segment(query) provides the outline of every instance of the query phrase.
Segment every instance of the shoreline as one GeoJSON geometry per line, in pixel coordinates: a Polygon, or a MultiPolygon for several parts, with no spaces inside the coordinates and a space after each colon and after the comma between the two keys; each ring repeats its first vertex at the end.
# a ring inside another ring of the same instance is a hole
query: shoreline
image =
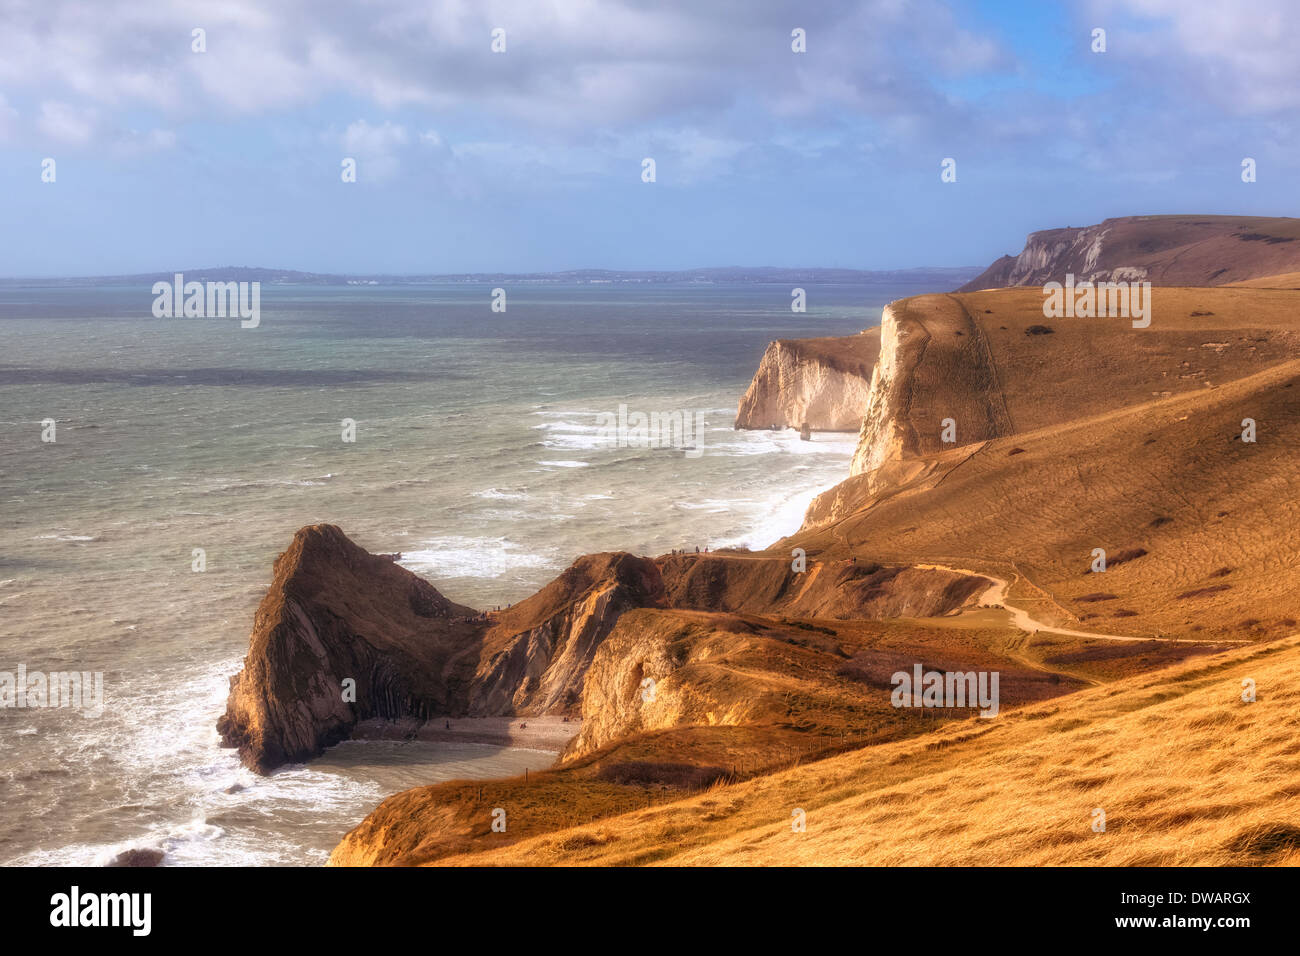
{"type": "MultiPolygon", "coordinates": [[[[543,715],[530,717],[512,716],[461,717],[439,716],[423,721],[413,717],[394,720],[371,718],[358,722],[347,739],[353,741],[416,741],[432,743],[455,742],[495,745],[505,748],[534,750],[559,755],[581,730],[583,718],[576,716],[543,715]]],[[[711,551],[741,550],[765,551],[799,531],[803,527],[809,507],[818,496],[842,483],[846,477],[840,477],[822,486],[815,484],[812,488],[785,495],[774,511],[768,514],[756,528],[740,536],[712,545],[711,551]],[[775,518],[793,514],[795,503],[800,504],[798,522],[791,530],[779,535],[760,548],[751,548],[742,542],[770,530],[775,518]]],[[[394,562],[438,587],[441,583],[423,570],[408,567],[395,555],[394,562]]],[[[833,441],[847,434],[829,429],[812,433],[828,436],[833,441]]],[[[479,611],[490,620],[498,613],[494,608],[479,611]]],[[[851,452],[845,456],[845,471],[853,460],[851,452]]],[[[791,478],[799,477],[799,471],[791,467],[791,478]]],[[[652,561],[664,555],[647,555],[652,561]]]]}
{"type": "Polygon", "coordinates": [[[582,718],[548,715],[529,717],[437,717],[426,721],[410,718],[391,720],[372,718],[359,722],[348,739],[359,741],[370,740],[479,743],[514,749],[525,749],[558,754],[581,729],[582,718]]]}

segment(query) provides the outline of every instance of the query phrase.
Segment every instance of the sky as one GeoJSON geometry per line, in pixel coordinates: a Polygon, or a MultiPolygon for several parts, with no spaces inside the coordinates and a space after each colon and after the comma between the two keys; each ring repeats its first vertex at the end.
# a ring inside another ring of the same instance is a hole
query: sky
{"type": "Polygon", "coordinates": [[[764,266],[882,269],[980,265],[1021,249],[1027,232],[1129,215],[1170,213],[1296,215],[1300,171],[1300,13],[1293,0],[1100,0],[1012,2],[989,0],[521,0],[219,0],[0,0],[0,276],[100,275],[239,265],[331,272],[391,274],[764,266]],[[1256,182],[1241,181],[1246,157],[1256,160],[1256,182]],[[955,182],[941,178],[943,160],[955,160],[955,182]],[[654,159],[654,182],[643,181],[645,159],[654,159]],[[1093,51],[1097,29],[1105,30],[1105,52],[1093,51]],[[355,182],[343,181],[348,159],[355,161],[355,182]]]}

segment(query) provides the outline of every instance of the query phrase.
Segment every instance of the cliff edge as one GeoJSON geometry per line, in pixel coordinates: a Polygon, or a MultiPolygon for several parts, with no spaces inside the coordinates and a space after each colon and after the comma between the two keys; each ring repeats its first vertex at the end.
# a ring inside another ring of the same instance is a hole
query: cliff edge
{"type": "Polygon", "coordinates": [[[1069,227],[1032,232],[1019,255],[999,257],[984,273],[955,290],[962,292],[1063,281],[1068,272],[1079,281],[1148,281],[1157,286],[1214,286],[1300,271],[1300,219],[1276,217],[1174,215],[1122,217],[1085,227],[1069,227]]]}
{"type": "Polygon", "coordinates": [[[368,553],[333,525],[316,525],[302,528],[275,564],[273,581],[257,612],[242,672],[232,678],[226,712],[216,724],[224,745],[238,748],[243,763],[260,773],[317,756],[327,747],[348,737],[357,723],[368,718],[427,720],[435,715],[494,716],[576,712],[584,676],[595,650],[624,610],[658,601],[659,575],[652,561],[623,553],[586,555],[533,597],[498,615],[451,603],[430,584],[386,558],[368,553]]]}
{"type": "Polygon", "coordinates": [[[476,644],[482,626],[468,622],[476,612],[450,602],[425,581],[383,557],[372,555],[349,540],[338,527],[322,524],[302,528],[275,563],[273,583],[258,608],[243,670],[232,679],[226,712],[217,724],[224,745],[237,747],[246,766],[263,773],[285,763],[305,760],[346,737],[359,719],[431,712],[453,705],[455,662],[476,644]]]}
{"type": "Polygon", "coordinates": [[[799,428],[806,422],[813,430],[853,432],[859,428],[880,346],[880,329],[874,328],[853,336],[774,341],[769,344],[748,389],[739,403],[735,425],[738,429],[799,428]]]}

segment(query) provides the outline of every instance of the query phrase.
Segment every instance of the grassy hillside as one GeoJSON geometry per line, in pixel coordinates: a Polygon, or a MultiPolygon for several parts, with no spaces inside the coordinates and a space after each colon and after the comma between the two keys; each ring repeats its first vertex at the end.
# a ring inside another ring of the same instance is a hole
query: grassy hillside
{"type": "Polygon", "coordinates": [[[500,865],[600,864],[747,865],[1295,865],[1300,857],[1300,637],[1265,646],[1244,648],[1022,709],[996,721],[966,720],[932,735],[861,750],[736,785],[718,786],[698,796],[493,850],[489,838],[479,842],[481,852],[447,858],[445,864],[500,865]],[[1254,680],[1258,696],[1254,704],[1242,702],[1242,680],[1254,680]],[[794,809],[806,811],[807,832],[791,832],[794,809]],[[1097,808],[1105,812],[1105,832],[1093,831],[1097,808]]]}
{"type": "Polygon", "coordinates": [[[1044,319],[1041,290],[1019,289],[918,297],[893,304],[882,333],[881,378],[861,441],[886,432],[887,467],[848,479],[813,503],[803,530],[765,552],[661,557],[653,564],[664,580],[650,605],[625,611],[596,651],[582,684],[582,732],[554,770],[519,779],[422,787],[385,800],[334,852],[334,863],[1022,864],[1299,863],[1300,579],[1300,296],[1284,289],[1155,289],[1150,328],[1134,329],[1128,319],[1044,319]],[[913,710],[891,706],[891,674],[916,666],[939,671],[998,671],[1002,677],[1000,714],[986,720],[965,709],[913,710]],[[957,442],[941,441],[941,420],[957,420],[957,442]],[[489,826],[497,807],[512,821],[503,834],[489,826]],[[807,570],[790,572],[795,547],[807,551],[807,570]],[[1256,421],[1257,442],[1240,440],[1245,418],[1256,421]],[[807,814],[807,833],[790,831],[795,809],[807,814]],[[1256,682],[1258,701],[1240,700],[1246,679],[1256,682]],[[1091,569],[1095,547],[1108,554],[1104,572],[1091,569]],[[1107,814],[1104,834],[1091,829],[1096,808],[1107,814]],[[652,703],[639,695],[647,677],[656,683],[652,703]]]}
{"type": "MultiPolygon", "coordinates": [[[[1253,640],[1290,633],[1300,615],[1300,541],[1292,531],[1300,517],[1300,343],[1300,313],[1293,293],[1237,289],[1158,289],[1151,329],[1133,329],[1120,319],[1043,319],[1040,292],[1013,290],[910,299],[906,315],[940,329],[959,311],[974,317],[988,342],[991,368],[1008,411],[1009,428],[989,440],[963,443],[962,419],[958,416],[957,446],[938,452],[943,406],[931,401],[906,403],[909,425],[916,434],[906,476],[883,490],[862,475],[823,496],[809,512],[814,526],[789,541],[828,557],[851,553],[873,560],[956,562],[1016,579],[1011,592],[1055,620],[1113,634],[1253,640]],[[1094,547],[1108,552],[1105,574],[1089,573],[1094,547]],[[1246,417],[1257,422],[1257,442],[1240,441],[1246,417]],[[1036,324],[1053,328],[1051,334],[1026,334],[1036,324]]],[[[959,368],[937,337],[925,347],[917,390],[959,368]]]]}

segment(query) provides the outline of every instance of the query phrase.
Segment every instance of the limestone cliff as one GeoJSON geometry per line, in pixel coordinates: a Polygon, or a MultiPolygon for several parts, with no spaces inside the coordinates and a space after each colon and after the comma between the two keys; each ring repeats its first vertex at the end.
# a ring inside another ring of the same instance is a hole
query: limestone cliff
{"type": "Polygon", "coordinates": [[[652,560],[622,553],[583,556],[537,594],[495,616],[495,626],[486,634],[479,669],[469,695],[469,713],[476,715],[501,714],[538,714],[576,709],[587,667],[596,651],[625,610],[657,603],[663,591],[658,569],[652,560]]]}
{"type": "Polygon", "coordinates": [[[301,529],[275,563],[273,583],[258,609],[243,670],[233,678],[226,712],[217,725],[225,745],[237,747],[245,764],[262,773],[285,763],[306,760],[347,736],[358,720],[368,717],[426,716],[455,707],[458,662],[477,642],[479,627],[464,620],[475,612],[449,602],[427,582],[386,559],[364,551],[332,525],[316,525],[301,529]],[[355,694],[343,682],[355,682],[355,694]]]}
{"type": "Polygon", "coordinates": [[[562,758],[567,762],[583,758],[614,742],[636,734],[687,725],[734,726],[755,719],[766,703],[743,672],[733,672],[720,679],[716,669],[726,669],[730,652],[746,642],[754,628],[724,615],[641,610],[625,615],[595,656],[584,686],[581,732],[567,746],[562,758]],[[744,691],[737,693],[736,680],[741,681],[744,691]]]}
{"type": "Polygon", "coordinates": [[[849,474],[878,476],[872,487],[896,480],[908,460],[1009,434],[1012,427],[984,331],[957,297],[933,294],[899,301],[886,306],[882,317],[880,358],[874,371],[857,447],[849,474]]]}
{"type": "Polygon", "coordinates": [[[331,524],[302,528],[276,563],[272,585],[257,612],[243,670],[233,678],[226,711],[217,724],[225,746],[237,747],[245,764],[262,774],[286,763],[306,760],[348,736],[359,721],[374,717],[427,719],[435,715],[476,716],[557,713],[576,708],[585,672],[594,652],[624,609],[658,600],[659,574],[653,562],[622,553],[585,556],[535,596],[502,613],[488,616],[446,600],[431,584],[383,557],[367,553],[331,524]]]}
{"type": "Polygon", "coordinates": [[[1212,286],[1300,270],[1300,218],[1186,215],[1122,217],[1085,227],[1066,227],[1030,233],[1020,254],[998,258],[984,273],[957,289],[961,292],[1012,286],[1030,286],[1063,280],[1068,272],[1081,281],[1148,281],[1157,286],[1212,286]]]}
{"type": "Polygon", "coordinates": [[[635,734],[694,725],[732,727],[782,717],[777,688],[788,690],[797,668],[779,661],[781,652],[767,642],[770,628],[810,619],[854,621],[946,615],[976,602],[992,583],[986,578],[933,569],[885,567],[848,560],[811,563],[805,572],[792,572],[786,559],[696,559],[689,555],[664,568],[666,598],[673,610],[639,609],[623,615],[594,656],[584,682],[581,732],[563,752],[565,762],[579,759],[635,734]],[[774,686],[771,672],[781,675],[774,686]]]}
{"type": "Polygon", "coordinates": [[[751,383],[739,404],[735,427],[739,429],[800,428],[806,421],[814,430],[855,431],[859,428],[868,393],[872,370],[879,352],[880,332],[873,328],[854,336],[774,341],[769,344],[751,383]]]}
{"type": "Polygon", "coordinates": [[[854,619],[943,614],[970,602],[979,584],[944,572],[811,560],[806,571],[795,572],[788,556],[673,555],[654,560],[621,552],[585,555],[537,593],[505,611],[483,614],[448,601],[430,584],[384,557],[367,553],[331,524],[301,529],[275,564],[274,580],[257,613],[243,670],[232,679],[227,709],[217,725],[225,744],[238,748],[245,764],[259,772],[310,758],[349,735],[358,722],[371,718],[577,714],[589,667],[626,612],[642,608],[854,619]]]}

